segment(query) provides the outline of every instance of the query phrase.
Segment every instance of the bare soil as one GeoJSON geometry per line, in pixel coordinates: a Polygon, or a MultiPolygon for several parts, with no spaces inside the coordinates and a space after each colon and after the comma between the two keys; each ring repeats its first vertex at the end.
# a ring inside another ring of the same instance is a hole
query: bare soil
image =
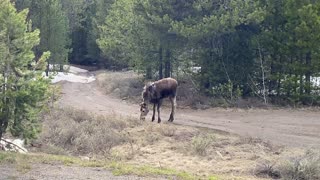
{"type": "MultiPolygon", "coordinates": [[[[257,138],[280,145],[284,145],[294,147],[303,147],[305,148],[320,147],[320,110],[316,109],[231,109],[213,108],[205,110],[195,110],[187,108],[180,109],[178,107],[174,124],[202,127],[225,131],[243,136],[247,136],[257,138]]],[[[135,104],[106,94],[102,91],[96,81],[88,84],[64,82],[62,83],[62,96],[59,102],[59,106],[71,106],[78,109],[82,109],[103,115],[114,113],[125,116],[139,117],[139,104],[135,104]]],[[[168,119],[170,111],[168,107],[164,107],[161,114],[163,122],[168,119]]],[[[151,120],[151,113],[149,113],[147,120],[151,120]]]]}

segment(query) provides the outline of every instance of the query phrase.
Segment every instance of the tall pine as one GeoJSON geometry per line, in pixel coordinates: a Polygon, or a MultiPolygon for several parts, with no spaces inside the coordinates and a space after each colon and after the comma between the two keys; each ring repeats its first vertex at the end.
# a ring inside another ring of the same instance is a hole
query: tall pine
{"type": "Polygon", "coordinates": [[[13,136],[21,136],[27,139],[30,138],[34,138],[39,131],[38,113],[40,112],[45,103],[49,80],[42,76],[45,66],[45,62],[50,54],[46,52],[43,55],[40,59],[35,60],[33,49],[40,41],[39,37],[40,31],[36,30],[32,31],[30,27],[31,24],[26,22],[28,10],[19,11],[18,13],[12,3],[8,0],[2,0],[0,3],[0,139],[8,128],[13,136]]]}

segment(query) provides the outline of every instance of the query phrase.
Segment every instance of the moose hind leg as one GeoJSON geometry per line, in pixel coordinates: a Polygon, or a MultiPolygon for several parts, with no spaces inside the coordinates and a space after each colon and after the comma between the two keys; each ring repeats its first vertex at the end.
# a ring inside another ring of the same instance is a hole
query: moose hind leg
{"type": "Polygon", "coordinates": [[[152,119],[152,123],[155,119],[155,110],[156,104],[154,104],[153,107],[153,112],[152,119]]]}
{"type": "Polygon", "coordinates": [[[170,97],[170,101],[171,101],[172,108],[169,120],[167,121],[172,122],[173,122],[175,113],[176,105],[176,97],[170,97]]]}

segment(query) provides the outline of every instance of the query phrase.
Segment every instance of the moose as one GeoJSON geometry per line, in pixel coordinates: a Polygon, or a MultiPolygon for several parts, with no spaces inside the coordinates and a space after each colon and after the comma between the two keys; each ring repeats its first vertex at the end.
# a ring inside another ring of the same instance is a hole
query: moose
{"type": "Polygon", "coordinates": [[[142,97],[143,101],[140,105],[140,113],[141,111],[140,118],[141,120],[145,120],[145,118],[147,115],[149,111],[148,106],[149,104],[153,104],[153,108],[152,123],[155,119],[155,109],[157,106],[158,118],[158,123],[162,122],[161,121],[160,114],[160,108],[162,104],[164,98],[169,98],[171,102],[172,107],[170,117],[168,121],[173,123],[175,113],[176,105],[176,99],[178,83],[175,79],[171,78],[165,78],[154,82],[150,82],[145,85],[142,93],[142,97]]]}

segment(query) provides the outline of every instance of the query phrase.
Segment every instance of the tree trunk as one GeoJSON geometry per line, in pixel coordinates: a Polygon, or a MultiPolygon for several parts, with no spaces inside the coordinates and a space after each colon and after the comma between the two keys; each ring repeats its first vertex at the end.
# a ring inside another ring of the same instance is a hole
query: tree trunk
{"type": "Polygon", "coordinates": [[[59,65],[60,71],[61,72],[65,71],[64,70],[63,66],[65,65],[61,64],[59,65]]]}
{"type": "Polygon", "coordinates": [[[0,139],[1,139],[3,134],[6,130],[8,126],[9,116],[9,100],[7,96],[8,84],[8,78],[9,68],[9,64],[6,64],[5,67],[3,74],[4,79],[4,83],[2,87],[2,92],[3,96],[2,103],[3,106],[1,107],[0,126],[0,139]]]}
{"type": "Polygon", "coordinates": [[[163,55],[162,57],[163,50],[161,46],[160,45],[159,52],[159,79],[162,79],[163,77],[163,55]]]}
{"type": "Polygon", "coordinates": [[[282,57],[283,59],[282,55],[280,55],[279,60],[278,72],[279,74],[277,82],[277,96],[280,96],[281,94],[281,81],[283,73],[282,62],[282,57]]]}
{"type": "Polygon", "coordinates": [[[273,78],[274,78],[273,76],[275,72],[274,60],[275,56],[271,56],[271,59],[270,72],[271,79],[269,81],[269,94],[273,94],[272,93],[274,87],[275,81],[273,78]]]}
{"type": "Polygon", "coordinates": [[[287,97],[290,97],[291,96],[292,84],[292,79],[291,81],[292,73],[292,69],[293,59],[293,55],[292,57],[291,55],[290,60],[289,75],[287,76],[291,79],[289,79],[289,84],[287,88],[286,86],[286,91],[287,97]]]}
{"type": "Polygon", "coordinates": [[[49,70],[50,66],[49,68],[49,62],[47,62],[47,64],[46,71],[45,71],[47,78],[49,75],[49,70]]]}
{"type": "Polygon", "coordinates": [[[146,69],[146,79],[152,79],[152,69],[150,65],[148,65],[146,69]]]}
{"type": "Polygon", "coordinates": [[[165,75],[166,79],[168,77],[170,77],[171,67],[171,53],[169,49],[166,50],[166,54],[165,69],[165,75]]]}
{"type": "Polygon", "coordinates": [[[307,70],[305,75],[306,77],[306,85],[305,90],[306,94],[310,95],[311,91],[311,52],[308,52],[306,55],[306,64],[307,70]]]}
{"type": "Polygon", "coordinates": [[[265,105],[266,103],[267,105],[266,92],[265,80],[265,76],[264,63],[263,65],[264,61],[264,55],[262,53],[259,41],[256,42],[258,42],[258,46],[260,61],[260,65],[262,77],[263,93],[262,93],[265,105]]]}
{"type": "MultiPolygon", "coordinates": [[[[300,77],[300,89],[299,87],[300,91],[299,94],[300,92],[300,96],[304,95],[303,94],[304,89],[303,80],[303,75],[301,72],[300,77]]],[[[300,61],[301,65],[300,63],[301,67],[303,64],[303,58],[301,54],[300,56],[300,61]]]]}

